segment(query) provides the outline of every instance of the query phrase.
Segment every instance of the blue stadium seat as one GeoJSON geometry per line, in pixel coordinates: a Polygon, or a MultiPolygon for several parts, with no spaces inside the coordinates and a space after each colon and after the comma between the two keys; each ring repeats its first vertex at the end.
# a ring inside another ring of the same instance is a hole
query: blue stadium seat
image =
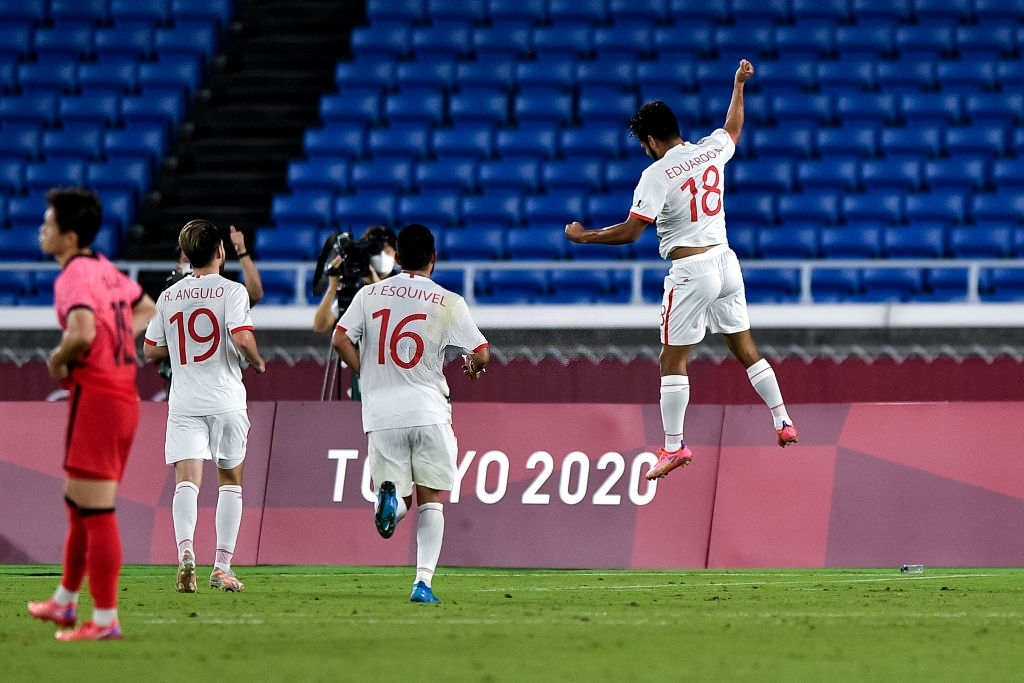
{"type": "MultiPolygon", "coordinates": [[[[795,57],[808,60],[828,59],[833,57],[836,52],[834,25],[829,23],[798,23],[790,25],[774,27],[774,51],[779,57],[791,58],[795,57]]],[[[822,2],[820,6],[826,6],[822,2]]]]}
{"type": "MultiPolygon", "coordinates": [[[[836,96],[835,101],[835,118],[844,125],[851,124],[860,126],[865,125],[895,125],[900,119],[899,102],[895,95],[884,93],[865,93],[843,93],[836,96]]],[[[823,66],[836,63],[823,62],[818,66],[823,66]]]]}
{"type": "MultiPolygon", "coordinates": [[[[648,65],[658,62],[642,62],[638,64],[631,60],[599,60],[595,61],[578,62],[573,64],[575,81],[584,92],[592,88],[607,88],[632,91],[637,86],[637,70],[641,64],[648,65]]],[[[662,65],[662,79],[672,78],[665,73],[668,65],[662,65]]]]}
{"type": "Polygon", "coordinates": [[[472,228],[477,224],[487,224],[511,226],[521,224],[521,207],[522,199],[520,193],[510,193],[486,192],[482,194],[463,196],[460,201],[460,213],[462,220],[468,227],[472,228]]]}
{"type": "Polygon", "coordinates": [[[1009,258],[1012,254],[1012,232],[1010,227],[1003,223],[966,226],[955,226],[950,229],[948,239],[948,248],[951,255],[956,258],[1009,258]]]}
{"type": "MultiPolygon", "coordinates": [[[[542,93],[555,91],[571,93],[575,85],[577,62],[571,58],[563,58],[516,62],[514,66],[515,85],[521,90],[531,91],[538,90],[542,93]]],[[[589,61],[581,64],[589,64],[589,61]]]]}
{"type": "MultiPolygon", "coordinates": [[[[619,193],[609,193],[607,194],[587,194],[585,202],[585,223],[590,222],[588,227],[599,228],[614,225],[622,222],[627,217],[629,210],[630,196],[619,193]]],[[[616,247],[621,251],[625,251],[625,247],[616,247]]],[[[621,253],[616,258],[621,257],[621,253]]],[[[580,221],[584,220],[581,216],[580,221]]]]}
{"type": "Polygon", "coordinates": [[[921,125],[898,128],[894,127],[888,127],[882,128],[879,134],[879,150],[888,156],[912,155],[922,159],[942,157],[944,150],[944,132],[941,126],[929,126],[921,125]]]}
{"type": "Polygon", "coordinates": [[[376,191],[405,192],[411,190],[413,182],[413,170],[414,162],[400,159],[384,159],[382,160],[361,160],[353,162],[350,167],[350,183],[357,193],[364,190],[376,191]]]}
{"type": "Polygon", "coordinates": [[[811,158],[814,154],[814,131],[804,126],[782,127],[774,129],[756,128],[751,135],[753,146],[758,155],[773,156],[783,156],[791,158],[811,158]]]}
{"type": "Polygon", "coordinates": [[[454,59],[468,56],[471,43],[472,27],[472,21],[458,21],[439,19],[435,18],[430,25],[414,26],[410,31],[410,47],[414,57],[421,60],[454,59]]]}
{"type": "Polygon", "coordinates": [[[49,14],[56,24],[62,23],[67,20],[76,21],[88,21],[99,24],[105,23],[109,17],[109,5],[108,0],[50,0],[50,7],[49,14]]]}
{"type": "Polygon", "coordinates": [[[152,181],[152,165],[148,160],[127,158],[121,159],[111,158],[104,161],[95,161],[89,164],[86,173],[86,182],[102,196],[103,190],[133,191],[139,196],[150,188],[152,181]]]}
{"type": "Polygon", "coordinates": [[[456,194],[473,191],[477,184],[477,162],[473,160],[439,158],[441,159],[422,161],[417,164],[415,171],[415,185],[422,191],[427,192],[440,191],[456,194]]]}
{"type": "Polygon", "coordinates": [[[529,226],[556,226],[562,228],[571,221],[578,220],[585,215],[584,195],[580,194],[558,193],[560,194],[524,196],[522,207],[522,217],[529,226]]]}
{"type": "Polygon", "coordinates": [[[826,226],[819,229],[819,242],[821,255],[826,258],[855,258],[859,259],[880,257],[882,250],[882,226],[868,223],[860,223],[855,225],[839,226],[826,226]]]}
{"type": "Polygon", "coordinates": [[[542,61],[552,58],[586,59],[592,55],[592,25],[578,21],[564,21],[547,25],[537,26],[533,28],[531,41],[533,50],[542,61]]]}
{"type": "Polygon", "coordinates": [[[374,128],[367,131],[366,144],[366,151],[373,159],[394,159],[399,161],[411,158],[418,158],[428,153],[431,128],[429,124],[415,122],[398,123],[385,128],[374,128]]]}
{"type": "Polygon", "coordinates": [[[788,159],[775,159],[765,158],[747,161],[743,163],[726,165],[726,171],[728,186],[743,191],[759,191],[790,192],[794,186],[794,174],[792,161],[788,159]]]}
{"type": "Polygon", "coordinates": [[[460,92],[454,93],[449,97],[448,108],[448,117],[457,128],[467,124],[484,124],[492,127],[507,123],[509,118],[509,96],[506,92],[494,91],[488,92],[460,92]]]}
{"type": "Polygon", "coordinates": [[[936,63],[935,71],[938,85],[945,90],[956,91],[972,91],[976,92],[997,90],[998,80],[995,62],[991,61],[972,60],[950,61],[943,60],[936,63]]]}
{"type": "Polygon", "coordinates": [[[977,18],[981,23],[1016,22],[1024,15],[1024,0],[975,0],[974,11],[977,18]]]}
{"type": "Polygon", "coordinates": [[[103,150],[102,144],[103,132],[102,128],[85,128],[50,130],[43,131],[41,142],[41,149],[43,156],[48,159],[72,158],[86,161],[96,159],[102,156],[103,150]]]}
{"type": "MultiPolygon", "coordinates": [[[[296,292],[296,275],[294,271],[284,270],[264,270],[260,273],[263,290],[262,304],[267,305],[287,305],[295,302],[296,292]]],[[[291,260],[291,257],[280,256],[277,247],[286,247],[290,238],[290,230],[277,229],[260,231],[257,235],[257,245],[256,250],[265,260],[291,260]]]]}
{"type": "MultiPolygon", "coordinates": [[[[918,60],[902,59],[891,61],[882,61],[877,64],[877,79],[879,87],[884,91],[891,92],[921,92],[934,90],[938,88],[940,84],[936,77],[936,66],[933,60],[918,60]]],[[[944,81],[940,85],[947,85],[944,81]]]]}
{"type": "Polygon", "coordinates": [[[895,51],[893,39],[894,23],[887,21],[864,22],[859,21],[855,24],[836,26],[834,36],[834,43],[841,62],[853,59],[868,61],[876,61],[880,59],[892,57],[895,51]]]}
{"type": "Polygon", "coordinates": [[[118,236],[123,237],[127,227],[135,223],[137,199],[134,189],[125,189],[105,188],[102,193],[101,198],[103,206],[103,219],[104,225],[111,227],[118,236]]]}
{"type": "Polygon", "coordinates": [[[20,304],[22,299],[31,295],[33,286],[32,272],[26,271],[0,271],[0,305],[7,306],[11,306],[20,304]]]}
{"type": "MultiPolygon", "coordinates": [[[[821,87],[835,94],[837,98],[836,104],[837,108],[836,114],[842,121],[844,113],[838,109],[839,97],[848,93],[870,95],[876,87],[876,62],[871,60],[858,60],[851,59],[844,61],[820,61],[815,64],[815,82],[821,87]]],[[[877,94],[873,98],[865,97],[868,107],[872,104],[871,99],[881,99],[877,94]]]]}
{"type": "Polygon", "coordinates": [[[562,156],[570,160],[589,159],[603,160],[617,158],[622,155],[622,146],[627,133],[620,127],[593,124],[589,126],[564,128],[558,133],[558,149],[562,156]]]}
{"type": "Polygon", "coordinates": [[[928,160],[923,163],[922,173],[924,185],[932,192],[961,191],[968,187],[974,191],[984,191],[988,186],[987,160],[979,158],[951,158],[947,159],[928,160]]]}
{"type": "Polygon", "coordinates": [[[382,92],[394,88],[394,74],[396,66],[394,62],[384,59],[378,60],[343,61],[335,65],[334,82],[342,92],[354,89],[361,91],[370,89],[382,92]]]}
{"type": "Polygon", "coordinates": [[[528,54],[532,47],[533,25],[526,21],[517,20],[507,21],[503,20],[488,26],[479,26],[474,29],[471,39],[473,51],[477,59],[485,63],[494,63],[511,62],[521,58],[528,54]]]}
{"type": "Polygon", "coordinates": [[[395,65],[393,76],[393,84],[398,90],[411,89],[415,90],[426,89],[445,91],[450,91],[454,88],[456,69],[456,62],[449,58],[442,56],[436,58],[422,59],[415,61],[401,62],[395,65]]]}
{"type": "Polygon", "coordinates": [[[216,52],[218,44],[218,33],[215,25],[209,22],[194,20],[188,21],[180,20],[175,22],[174,28],[162,27],[155,29],[153,39],[154,52],[160,57],[187,55],[202,58],[204,62],[216,52]]]}
{"type": "MultiPolygon", "coordinates": [[[[260,257],[267,260],[307,260],[316,258],[319,252],[321,244],[316,226],[285,219],[284,224],[276,228],[257,230],[255,244],[255,250],[260,257]]],[[[263,275],[274,271],[264,271],[263,275]]],[[[290,278],[294,283],[294,274],[290,278]]]]}
{"type": "Polygon", "coordinates": [[[303,149],[306,155],[311,158],[341,158],[354,159],[364,156],[366,132],[364,128],[358,126],[337,125],[319,129],[307,129],[303,135],[303,149]]]}
{"type": "Polygon", "coordinates": [[[604,25],[595,27],[592,36],[593,51],[598,59],[611,63],[628,64],[637,60],[650,58],[654,54],[651,41],[652,35],[652,25],[648,22],[641,20],[623,20],[612,24],[604,25]]]}
{"type": "Polygon", "coordinates": [[[32,124],[38,126],[44,126],[53,127],[57,120],[57,110],[59,98],[56,94],[50,93],[36,92],[36,93],[16,95],[4,95],[0,100],[0,126],[6,129],[9,124],[32,124]]]}
{"type": "Polygon", "coordinates": [[[927,293],[927,297],[915,297],[915,300],[924,300],[949,302],[954,301],[966,301],[968,285],[968,272],[966,268],[934,268],[925,270],[925,286],[927,293]]]}
{"type": "Polygon", "coordinates": [[[883,20],[894,23],[900,22],[909,23],[914,17],[912,0],[851,0],[852,13],[859,21],[868,20],[883,20]]]}
{"type": "Polygon", "coordinates": [[[69,59],[76,60],[92,58],[94,49],[94,37],[97,31],[90,21],[67,21],[55,26],[37,26],[34,33],[33,48],[36,55],[41,61],[47,62],[57,59],[69,59]]]}
{"type": "MultiPolygon", "coordinates": [[[[817,62],[810,60],[805,60],[797,56],[778,60],[760,62],[757,68],[757,88],[750,86],[754,92],[761,90],[767,93],[783,95],[792,95],[819,90],[817,62]]],[[[731,59],[728,64],[718,67],[708,63],[706,68],[699,64],[696,69],[695,78],[704,91],[720,89],[723,73],[734,63],[731,59]]],[[[720,121],[726,111],[719,109],[715,114],[715,119],[720,121]]]]}
{"type": "Polygon", "coordinates": [[[518,158],[527,157],[533,159],[548,159],[554,157],[557,151],[556,138],[557,133],[555,128],[549,126],[534,124],[527,124],[514,129],[500,128],[495,135],[494,142],[494,150],[497,156],[504,158],[518,158]]]}
{"type": "Polygon", "coordinates": [[[806,94],[801,93],[772,96],[771,101],[771,110],[774,118],[781,126],[806,126],[811,127],[833,125],[835,118],[832,96],[824,93],[806,94]]]}
{"type": "Polygon", "coordinates": [[[671,16],[682,15],[687,16],[689,20],[696,22],[726,23],[733,20],[728,3],[696,3],[692,0],[668,0],[669,12],[671,16]]]}
{"type": "Polygon", "coordinates": [[[420,22],[428,18],[424,0],[366,0],[366,15],[372,24],[376,24],[382,21],[399,21],[410,23],[420,22]]]}
{"type": "Polygon", "coordinates": [[[505,255],[505,229],[498,227],[473,227],[466,229],[456,229],[446,230],[443,234],[443,249],[447,260],[502,260],[505,255]]]}
{"type": "Polygon", "coordinates": [[[934,60],[952,57],[954,52],[954,35],[952,26],[942,23],[928,23],[915,25],[900,25],[895,28],[893,38],[897,53],[901,59],[928,60],[934,60]]]}
{"type": "Polygon", "coordinates": [[[77,87],[77,77],[78,63],[74,57],[38,63],[20,63],[17,67],[17,79],[18,85],[22,92],[27,93],[39,92],[44,94],[49,93],[63,94],[74,92],[77,87]]]}
{"type": "Polygon", "coordinates": [[[442,228],[459,224],[460,219],[459,212],[459,194],[447,192],[430,192],[416,195],[404,195],[398,198],[397,215],[398,222],[402,224],[419,223],[426,225],[432,228],[442,228]]]}
{"type": "Polygon", "coordinates": [[[744,280],[747,302],[752,303],[792,303],[798,300],[800,289],[800,277],[799,270],[795,268],[783,268],[763,269],[745,269],[744,280]]]}
{"type": "Polygon", "coordinates": [[[900,302],[907,301],[924,290],[923,274],[921,269],[909,268],[865,268],[860,271],[863,292],[860,296],[860,300],[883,302],[900,302]]]}
{"type": "Polygon", "coordinates": [[[1013,57],[1016,49],[1016,40],[1013,24],[1008,23],[1000,24],[985,23],[987,24],[960,25],[955,28],[955,37],[956,49],[961,59],[978,60],[992,60],[1013,57]]]}
{"type": "Polygon", "coordinates": [[[393,192],[376,192],[366,191],[353,194],[340,195],[334,199],[332,208],[333,222],[342,230],[348,231],[360,235],[367,225],[381,225],[390,226],[395,224],[397,200],[393,192]]]}
{"type": "Polygon", "coordinates": [[[493,124],[476,122],[472,124],[464,124],[457,127],[433,129],[431,140],[431,151],[439,158],[456,158],[478,160],[493,157],[494,131],[493,124]]]}
{"type": "Polygon", "coordinates": [[[974,124],[983,123],[996,126],[1014,126],[1024,123],[1024,94],[1017,92],[1001,92],[999,93],[973,93],[966,96],[964,103],[964,109],[967,119],[974,124]]]}
{"type": "Polygon", "coordinates": [[[0,14],[0,55],[15,60],[28,58],[32,51],[32,44],[33,28],[31,24],[21,21],[10,20],[0,14]]]}
{"type": "Polygon", "coordinates": [[[313,192],[320,193],[335,193],[348,191],[350,187],[348,177],[349,162],[345,159],[335,158],[313,158],[303,161],[294,161],[289,164],[287,174],[288,187],[294,192],[305,193],[313,192]]]}
{"type": "Polygon", "coordinates": [[[650,303],[662,303],[664,296],[664,290],[665,272],[662,270],[643,270],[641,277],[641,293],[643,301],[650,303]]]}
{"type": "Polygon", "coordinates": [[[507,157],[499,159],[480,162],[477,171],[477,178],[480,186],[489,190],[513,190],[523,193],[532,193],[538,191],[540,184],[540,172],[538,160],[529,156],[523,157],[507,157]]]}
{"type": "Polygon", "coordinates": [[[959,125],[965,122],[962,106],[962,97],[955,93],[904,93],[899,96],[900,102],[899,106],[902,118],[909,124],[922,124],[959,125]]]}
{"type": "Polygon", "coordinates": [[[548,270],[503,270],[487,272],[486,277],[486,291],[477,294],[477,300],[486,303],[521,304],[533,303],[544,298],[549,293],[548,282],[548,270]]]}
{"type": "MultiPolygon", "coordinates": [[[[784,194],[778,196],[777,205],[777,220],[783,224],[813,224],[822,225],[838,223],[840,218],[837,195],[833,192],[825,190],[794,194],[784,194]]],[[[736,212],[737,205],[742,201],[734,197],[727,204],[727,214],[730,219],[736,212]]]]}
{"type": "Polygon", "coordinates": [[[20,194],[25,190],[24,171],[25,163],[22,159],[0,156],[0,227],[5,222],[6,212],[6,202],[2,201],[3,196],[9,194],[20,194]]]}
{"type": "Polygon", "coordinates": [[[171,0],[171,14],[176,21],[181,20],[188,21],[197,20],[216,23],[219,28],[223,28],[230,22],[234,15],[235,0],[171,0]]]}
{"type": "Polygon", "coordinates": [[[186,105],[184,94],[178,89],[155,89],[138,95],[127,95],[121,99],[120,116],[126,126],[136,123],[152,122],[161,123],[170,130],[174,130],[185,117],[186,105]]]}
{"type": "Polygon", "coordinates": [[[443,270],[435,269],[430,278],[437,284],[448,290],[461,296],[465,296],[464,273],[462,270],[443,270]]]}
{"type": "Polygon", "coordinates": [[[668,21],[671,16],[668,5],[667,0],[608,0],[608,15],[613,24],[625,21],[641,21],[651,24],[664,23],[668,21]]]}
{"type": "Polygon", "coordinates": [[[560,192],[564,191],[577,192],[598,192],[603,188],[604,162],[598,159],[580,159],[576,160],[548,160],[541,165],[541,185],[549,192],[560,192]]]}
{"type": "Polygon", "coordinates": [[[1013,229],[1011,237],[1011,247],[1014,257],[1019,258],[1024,257],[1024,225],[1019,225],[1013,229]]]}
{"type": "MultiPolygon", "coordinates": [[[[561,236],[567,258],[574,260],[592,261],[597,260],[619,260],[631,258],[634,252],[635,245],[580,244],[569,242],[564,236],[564,228],[552,229],[561,236]]],[[[649,252],[646,258],[653,258],[657,256],[656,252],[649,252]]],[[[600,227],[596,223],[593,227],[600,227]]]]}
{"type": "Polygon", "coordinates": [[[568,242],[564,235],[564,224],[557,226],[548,225],[511,229],[506,231],[505,238],[506,253],[510,260],[553,260],[566,258],[568,251],[568,242]]]}
{"type": "Polygon", "coordinates": [[[752,20],[759,20],[759,23],[769,22],[780,23],[787,23],[791,18],[790,8],[788,0],[732,0],[730,4],[730,12],[733,19],[752,20]]]}
{"type": "Polygon", "coordinates": [[[62,97],[59,103],[58,114],[63,126],[85,127],[115,127],[121,119],[122,99],[118,94],[107,92],[62,97]]]}
{"type": "Polygon", "coordinates": [[[696,19],[694,21],[680,22],[665,26],[656,26],[653,32],[653,38],[654,48],[659,60],[665,62],[696,60],[710,57],[713,53],[714,24],[706,21],[702,22],[696,19]]]}
{"type": "Polygon", "coordinates": [[[784,259],[788,258],[809,259],[817,258],[819,253],[818,234],[818,229],[809,225],[784,225],[782,226],[763,226],[758,229],[756,237],[756,250],[762,258],[771,259],[784,259]]]}
{"type": "Polygon", "coordinates": [[[994,185],[1000,190],[1007,188],[1016,188],[1020,191],[1024,190],[1024,157],[1018,157],[1010,159],[998,159],[992,162],[991,173],[991,179],[994,185]]]}
{"type": "Polygon", "coordinates": [[[880,149],[878,139],[878,129],[872,125],[850,125],[839,128],[821,128],[817,130],[815,138],[815,149],[822,157],[839,156],[869,158],[877,156],[880,149]]]}
{"type": "Polygon", "coordinates": [[[954,157],[958,155],[977,155],[982,154],[995,158],[1007,156],[1009,151],[1009,144],[1007,131],[1004,127],[981,123],[968,126],[946,128],[944,139],[944,147],[947,152],[954,157]]]}
{"type": "Polygon", "coordinates": [[[964,222],[966,214],[967,200],[964,193],[948,190],[940,193],[918,194],[910,194],[905,197],[904,214],[906,220],[911,223],[920,222],[944,222],[950,224],[960,224],[964,222]]]}
{"type": "Polygon", "coordinates": [[[554,22],[573,22],[580,21],[592,24],[604,23],[608,18],[608,11],[607,0],[548,0],[548,17],[554,22]]]}
{"type": "Polygon", "coordinates": [[[645,157],[633,156],[629,158],[608,160],[605,164],[604,171],[604,185],[609,193],[622,195],[625,200],[629,198],[639,181],[641,175],[650,161],[645,157]]]}
{"type": "Polygon", "coordinates": [[[1012,145],[1011,152],[1017,156],[1024,156],[1024,127],[1018,127],[1013,130],[1012,145]]]}
{"type": "Polygon", "coordinates": [[[170,2],[166,0],[110,0],[110,16],[115,22],[128,21],[147,21],[154,24],[168,24],[171,17],[170,12],[170,2]]]}
{"type": "Polygon", "coordinates": [[[602,271],[578,270],[556,270],[549,274],[550,293],[544,298],[547,303],[571,304],[576,303],[595,303],[603,300],[612,293],[612,288],[609,273],[602,271]]]}
{"type": "Polygon", "coordinates": [[[919,21],[926,21],[930,23],[940,21],[951,24],[966,23],[974,19],[974,0],[913,0],[914,14],[919,21]]]}
{"type": "Polygon", "coordinates": [[[61,186],[81,186],[86,184],[86,162],[78,159],[56,158],[48,160],[26,163],[25,168],[25,185],[29,192],[42,193],[54,187],[61,186]]]}
{"type": "Polygon", "coordinates": [[[134,60],[113,60],[93,63],[83,63],[78,65],[77,82],[83,93],[105,93],[122,94],[136,90],[138,74],[138,63],[134,60]]]}
{"type": "Polygon", "coordinates": [[[469,22],[482,22],[487,18],[488,0],[426,0],[426,14],[434,20],[448,21],[453,20],[469,22]]]}
{"type": "Polygon", "coordinates": [[[153,25],[148,22],[132,22],[127,24],[120,23],[95,29],[95,50],[98,57],[102,60],[117,59],[122,60],[131,59],[136,61],[153,58],[155,46],[153,25]]]}
{"type": "MultiPolygon", "coordinates": [[[[714,51],[718,58],[734,63],[738,60],[733,58],[737,55],[747,55],[752,60],[762,60],[772,56],[775,51],[775,29],[774,25],[753,21],[744,23],[721,25],[715,27],[712,36],[714,51]]],[[[723,73],[716,68],[717,75],[723,73]]]]}
{"type": "Polygon", "coordinates": [[[404,21],[390,17],[386,20],[375,21],[369,26],[358,26],[353,29],[351,35],[351,48],[358,61],[380,61],[385,60],[396,61],[410,57],[410,25],[404,21]]]}
{"type": "Polygon", "coordinates": [[[912,225],[888,226],[883,229],[884,256],[891,258],[940,258],[946,255],[946,229],[943,225],[929,224],[916,224],[912,225]]]}
{"type": "Polygon", "coordinates": [[[909,192],[921,190],[922,186],[922,175],[921,162],[913,158],[896,158],[892,159],[871,159],[860,161],[860,183],[867,191],[891,189],[900,190],[909,192]]]}
{"type": "Polygon", "coordinates": [[[271,205],[271,219],[277,225],[306,225],[315,230],[326,227],[330,224],[332,216],[332,196],[331,192],[315,191],[285,195],[280,195],[273,197],[271,205]]]}
{"type": "Polygon", "coordinates": [[[499,90],[503,92],[509,92],[513,90],[515,85],[515,78],[514,61],[479,61],[469,62],[461,61],[456,64],[455,83],[456,89],[465,90],[499,90]]]}
{"type": "Polygon", "coordinates": [[[383,118],[391,125],[413,124],[422,126],[429,125],[441,125],[445,120],[445,109],[446,95],[442,89],[425,87],[405,90],[386,95],[383,104],[383,118]]]}
{"type": "Polygon", "coordinates": [[[513,107],[513,117],[520,124],[541,124],[551,126],[564,125],[572,123],[574,119],[573,102],[573,94],[558,89],[537,87],[526,90],[521,90],[514,96],[513,107]]]}
{"type": "Polygon", "coordinates": [[[794,21],[798,24],[805,22],[827,22],[831,24],[844,24],[849,22],[852,17],[848,0],[791,0],[791,10],[794,21]]]}
{"type": "Polygon", "coordinates": [[[577,106],[579,119],[585,125],[592,123],[600,125],[605,123],[625,127],[638,108],[637,94],[629,92],[622,92],[612,88],[591,87],[586,89],[581,88],[578,98],[577,106]]]}
{"type": "MultiPolygon", "coordinates": [[[[666,99],[667,95],[658,98],[654,94],[661,90],[673,94],[696,90],[695,70],[693,61],[681,61],[670,59],[662,59],[651,61],[642,61],[634,63],[634,85],[644,96],[641,100],[645,102],[654,99],[666,99]]],[[[675,112],[678,117],[684,116],[686,112],[681,111],[675,112]]],[[[581,66],[589,63],[583,62],[581,66]]]]}
{"type": "Polygon", "coordinates": [[[158,61],[140,63],[138,69],[138,84],[145,91],[155,89],[180,89],[189,96],[197,90],[203,81],[203,74],[201,62],[195,55],[162,55],[158,61]]]}
{"type": "Polygon", "coordinates": [[[859,160],[844,158],[822,158],[824,159],[802,160],[795,163],[795,185],[804,190],[825,189],[846,192],[856,191],[859,186],[859,160]]]}
{"type": "MultiPolygon", "coordinates": [[[[38,240],[39,226],[43,221],[43,215],[41,210],[35,217],[35,225],[20,223],[8,229],[0,230],[0,259],[13,261],[36,261],[50,257],[41,252],[38,240]]],[[[45,202],[42,207],[45,209],[45,202]]]]}
{"type": "Polygon", "coordinates": [[[32,271],[32,293],[26,296],[22,296],[20,300],[22,304],[36,306],[48,306],[53,304],[54,298],[54,281],[61,271],[57,270],[48,270],[44,271],[32,271]]]}
{"type": "Polygon", "coordinates": [[[489,0],[488,12],[491,20],[497,23],[514,19],[528,21],[532,23],[543,23],[547,18],[547,0],[489,0]]]}
{"type": "Polygon", "coordinates": [[[982,299],[988,301],[1019,301],[1024,300],[1024,269],[1018,268],[994,268],[981,272],[986,284],[985,290],[982,294],[982,299]]]}
{"type": "Polygon", "coordinates": [[[860,272],[854,268],[831,269],[815,268],[811,274],[811,292],[813,300],[818,303],[830,303],[856,300],[862,292],[860,280],[860,272]]]}
{"type": "MultiPolygon", "coordinates": [[[[764,225],[773,225],[776,221],[776,194],[771,192],[763,192],[759,193],[733,193],[727,202],[726,212],[729,225],[742,224],[757,226],[764,225]]],[[[787,202],[802,202],[802,200],[787,199],[787,202]]],[[[834,208],[835,204],[834,194],[832,202],[834,208]]],[[[785,195],[779,199],[793,196],[785,195]]],[[[804,197],[807,193],[798,196],[804,197]]]]}
{"type": "Polygon", "coordinates": [[[878,191],[847,195],[843,196],[841,201],[842,213],[846,223],[855,224],[864,222],[877,223],[900,224],[903,219],[904,194],[897,192],[878,191]]]}
{"type": "Polygon", "coordinates": [[[321,98],[319,109],[320,118],[328,126],[335,125],[358,126],[373,125],[379,122],[382,109],[381,105],[382,97],[381,92],[377,88],[358,89],[353,88],[336,95],[326,95],[321,98]]]}
{"type": "Polygon", "coordinates": [[[990,222],[1003,221],[1011,224],[1024,223],[1024,196],[1011,188],[1007,190],[1001,189],[995,193],[987,194],[974,194],[970,201],[970,215],[976,222],[990,222]]]}

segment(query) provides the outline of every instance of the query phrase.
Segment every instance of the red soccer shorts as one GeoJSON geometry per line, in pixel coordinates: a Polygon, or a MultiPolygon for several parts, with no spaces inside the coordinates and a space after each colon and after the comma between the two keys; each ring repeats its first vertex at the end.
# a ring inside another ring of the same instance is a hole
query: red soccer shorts
{"type": "Polygon", "coordinates": [[[76,385],[71,388],[65,448],[64,469],[73,478],[121,482],[139,421],[140,410],[137,398],[121,397],[97,391],[81,385],[76,385]]]}

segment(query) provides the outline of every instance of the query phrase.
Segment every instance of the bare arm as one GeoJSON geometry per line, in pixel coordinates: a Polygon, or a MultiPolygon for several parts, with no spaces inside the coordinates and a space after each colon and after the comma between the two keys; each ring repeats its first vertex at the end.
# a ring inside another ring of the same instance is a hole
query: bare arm
{"type": "Polygon", "coordinates": [[[132,310],[133,316],[133,333],[136,338],[145,331],[149,322],[154,315],[156,310],[154,301],[146,294],[143,294],[141,299],[134,305],[132,310]]]}
{"type": "Polygon", "coordinates": [[[620,245],[632,243],[638,240],[643,230],[650,224],[630,214],[624,222],[611,226],[599,229],[587,230],[577,221],[565,226],[565,235],[571,242],[582,244],[597,244],[620,245]]]}
{"type": "Polygon", "coordinates": [[[87,308],[75,308],[68,313],[66,330],[59,345],[50,355],[48,364],[50,376],[57,379],[64,379],[68,374],[68,365],[87,352],[96,336],[95,313],[87,308]]]}
{"type": "Polygon", "coordinates": [[[473,381],[477,380],[482,373],[485,372],[486,366],[490,361],[490,354],[488,345],[483,347],[471,353],[463,355],[463,371],[467,378],[473,381]]]}
{"type": "Polygon", "coordinates": [[[731,100],[724,127],[733,139],[734,143],[738,142],[743,128],[745,115],[743,94],[745,81],[754,74],[754,67],[747,59],[741,59],[734,78],[734,86],[731,100]]]}
{"type": "Polygon", "coordinates": [[[167,346],[158,346],[152,343],[144,343],[143,348],[143,352],[146,359],[151,362],[161,362],[170,358],[169,349],[167,346]]]}
{"type": "Polygon", "coordinates": [[[332,346],[339,358],[357,374],[360,372],[360,362],[358,350],[346,334],[338,329],[336,329],[332,338],[332,346]]]}
{"type": "Polygon", "coordinates": [[[230,238],[238,256],[244,282],[251,306],[255,305],[264,297],[264,292],[260,274],[245,244],[244,234],[231,224],[230,229],[230,238]]]}
{"type": "Polygon", "coordinates": [[[251,330],[242,330],[232,334],[232,338],[236,346],[249,364],[259,375],[265,372],[265,363],[258,351],[255,336],[251,330]]]}

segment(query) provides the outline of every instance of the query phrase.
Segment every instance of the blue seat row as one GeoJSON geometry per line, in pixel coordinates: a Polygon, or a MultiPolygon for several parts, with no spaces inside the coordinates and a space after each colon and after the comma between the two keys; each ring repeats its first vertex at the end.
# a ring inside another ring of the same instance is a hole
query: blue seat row
{"type": "Polygon", "coordinates": [[[56,59],[43,62],[26,62],[8,61],[0,57],[0,88],[4,94],[32,93],[39,92],[61,95],[90,94],[100,95],[109,94],[127,95],[157,88],[179,88],[189,94],[194,93],[202,81],[203,74],[200,56],[195,54],[165,54],[155,61],[142,61],[132,56],[116,56],[93,62],[81,62],[73,58],[56,59]]]}
{"type": "Polygon", "coordinates": [[[61,23],[72,21],[87,21],[103,24],[110,22],[148,22],[153,24],[166,25],[182,20],[200,20],[215,21],[223,25],[229,22],[234,13],[235,0],[19,0],[0,5],[0,21],[22,21],[34,24],[61,23]]]}
{"type": "Polygon", "coordinates": [[[155,171],[157,163],[168,151],[169,137],[164,121],[141,121],[118,128],[107,128],[104,124],[76,123],[68,128],[48,129],[34,123],[10,123],[0,127],[0,188],[18,194],[25,189],[26,171],[30,164],[48,160],[69,159],[83,161],[94,161],[125,158],[149,160],[155,171]]]}
{"type": "Polygon", "coordinates": [[[5,95],[0,98],[0,130],[20,127],[71,128],[81,125],[115,128],[137,124],[162,123],[169,137],[184,118],[190,102],[183,91],[177,88],[152,88],[137,94],[120,95],[115,93],[68,95],[37,92],[18,95],[5,95]]]}

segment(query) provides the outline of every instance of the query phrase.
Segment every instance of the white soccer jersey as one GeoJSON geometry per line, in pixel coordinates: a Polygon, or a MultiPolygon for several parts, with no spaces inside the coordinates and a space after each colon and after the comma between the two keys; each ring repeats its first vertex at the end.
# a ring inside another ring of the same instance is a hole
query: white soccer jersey
{"type": "Polygon", "coordinates": [[[486,340],[474,322],[464,299],[425,277],[402,273],[385,280],[361,287],[336,325],[359,349],[363,427],[366,432],[395,428],[451,423],[449,388],[443,373],[444,354],[447,346],[475,351],[487,345],[486,340]]]}
{"type": "Polygon", "coordinates": [[[169,413],[193,416],[208,416],[246,408],[246,391],[241,379],[241,366],[244,360],[231,338],[232,333],[253,329],[248,295],[244,286],[219,275],[212,274],[199,277],[188,276],[166,289],[157,299],[156,314],[150,322],[146,334],[145,343],[168,347],[172,369],[172,379],[168,402],[169,413]]]}
{"type": "Polygon", "coordinates": [[[671,148],[663,158],[651,164],[643,173],[634,193],[630,214],[647,222],[657,222],[660,255],[666,259],[674,248],[682,246],[708,246],[727,243],[724,202],[724,165],[735,153],[735,142],[725,129],[718,129],[696,143],[687,143],[671,148]]]}

